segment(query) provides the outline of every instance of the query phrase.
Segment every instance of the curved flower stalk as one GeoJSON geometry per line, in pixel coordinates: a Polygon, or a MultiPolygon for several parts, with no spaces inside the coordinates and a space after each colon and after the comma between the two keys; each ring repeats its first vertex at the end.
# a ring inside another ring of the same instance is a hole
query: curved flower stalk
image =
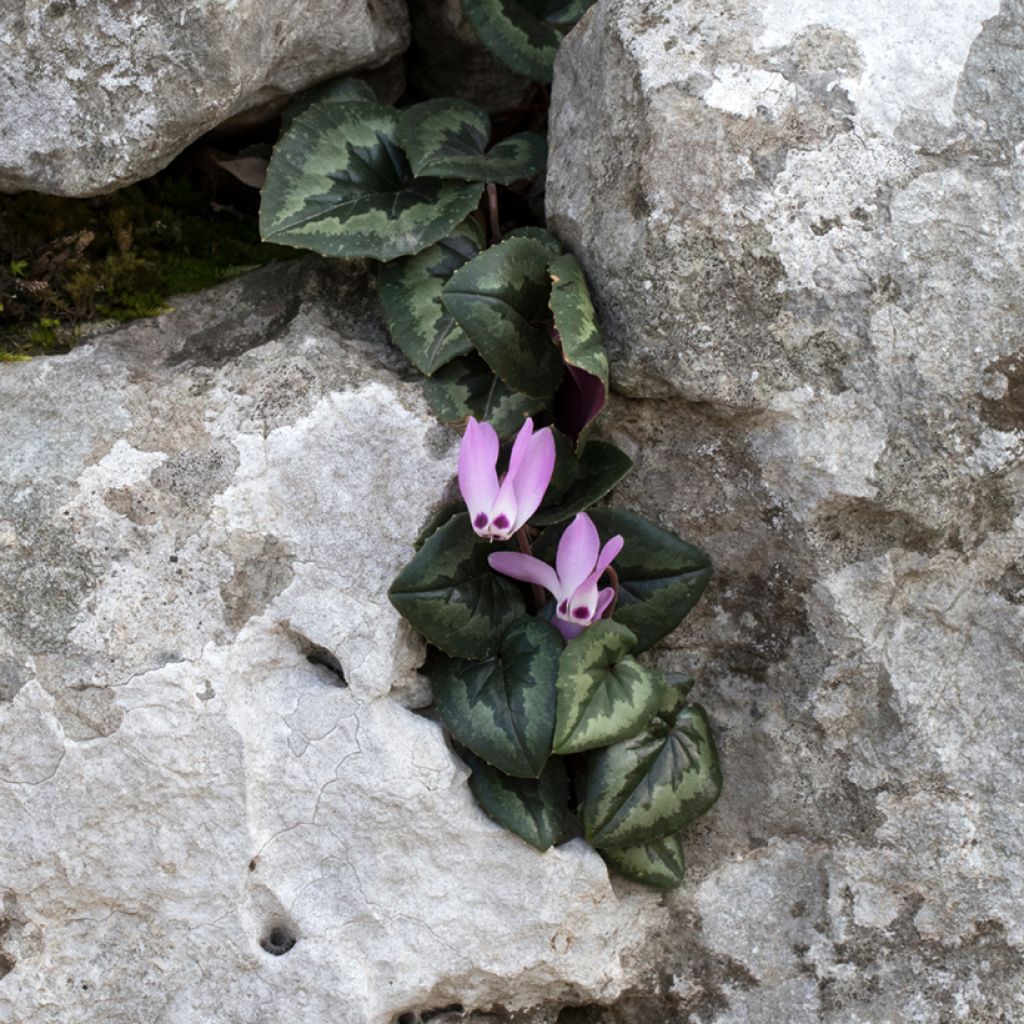
{"type": "Polygon", "coordinates": [[[469,417],[458,459],[458,483],[469,512],[473,528],[477,535],[489,540],[507,540],[521,528],[538,509],[552,477],[556,456],[554,438],[550,427],[534,432],[532,419],[528,418],[515,438],[506,475],[499,481],[497,467],[500,446],[497,433],[489,423],[469,417]]]}
{"type": "Polygon", "coordinates": [[[585,513],[579,513],[563,534],[558,545],[555,568],[531,555],[512,552],[497,552],[488,557],[489,565],[497,571],[513,578],[542,586],[552,594],[556,602],[555,625],[567,640],[576,637],[587,627],[602,618],[614,600],[616,592],[614,587],[598,588],[599,579],[622,549],[624,542],[622,535],[615,535],[602,548],[596,526],[585,513]]]}

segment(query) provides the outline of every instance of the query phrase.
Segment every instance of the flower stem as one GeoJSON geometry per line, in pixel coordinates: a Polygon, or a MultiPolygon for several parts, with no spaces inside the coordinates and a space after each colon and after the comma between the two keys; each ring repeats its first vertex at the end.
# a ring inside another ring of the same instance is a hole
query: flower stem
{"type": "Polygon", "coordinates": [[[502,239],[499,220],[497,189],[496,183],[488,183],[486,188],[488,201],[488,212],[492,238],[492,244],[500,243],[502,239]]]}
{"type": "MultiPolygon", "coordinates": [[[[516,534],[516,539],[521,553],[532,555],[532,546],[526,532],[528,528],[524,525],[516,534]]],[[[533,583],[531,586],[534,604],[534,611],[538,612],[545,602],[544,590],[539,584],[533,583]]]]}
{"type": "Polygon", "coordinates": [[[604,618],[610,618],[615,612],[618,601],[620,589],[620,585],[618,576],[614,568],[608,566],[606,572],[610,578],[611,584],[615,590],[615,594],[605,614],[604,618]]]}

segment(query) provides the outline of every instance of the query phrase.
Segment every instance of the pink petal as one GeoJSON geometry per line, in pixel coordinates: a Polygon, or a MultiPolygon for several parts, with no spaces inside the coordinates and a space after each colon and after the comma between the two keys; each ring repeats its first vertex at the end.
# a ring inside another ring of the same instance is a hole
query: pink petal
{"type": "Polygon", "coordinates": [[[585,627],[580,625],[568,622],[556,617],[552,623],[567,641],[571,640],[580,635],[583,631],[585,627]]]}
{"type": "Polygon", "coordinates": [[[609,587],[601,590],[598,597],[597,611],[594,617],[595,621],[604,617],[606,612],[614,600],[616,592],[615,588],[609,587]]]}
{"type": "Polygon", "coordinates": [[[515,531],[515,525],[517,505],[514,487],[511,477],[507,475],[502,481],[490,510],[491,534],[494,538],[504,540],[509,538],[515,531]]]}
{"type": "Polygon", "coordinates": [[[579,513],[564,532],[560,540],[556,557],[556,566],[562,593],[567,596],[571,596],[593,570],[599,552],[600,542],[597,530],[590,518],[584,513],[579,513]]]}
{"type": "Polygon", "coordinates": [[[495,429],[486,422],[480,423],[471,416],[468,421],[460,449],[458,463],[458,479],[460,490],[468,508],[475,529],[480,530],[479,517],[488,516],[499,489],[496,468],[499,450],[499,441],[495,429]]]}
{"type": "Polygon", "coordinates": [[[595,584],[589,583],[589,578],[570,597],[567,610],[563,617],[567,620],[585,626],[590,625],[596,618],[599,599],[598,589],[595,584]]]}
{"type": "Polygon", "coordinates": [[[539,584],[550,592],[556,600],[560,600],[559,581],[553,568],[543,561],[525,553],[509,552],[497,552],[488,556],[488,562],[492,569],[518,580],[539,584]]]}
{"type": "Polygon", "coordinates": [[[554,438],[550,428],[543,428],[531,437],[521,460],[516,466],[515,475],[510,462],[509,478],[513,480],[516,506],[515,530],[525,524],[540,506],[550,482],[555,465],[556,453],[554,438]]]}
{"type": "Polygon", "coordinates": [[[533,420],[528,417],[517,434],[510,455],[507,477],[515,477],[526,453],[533,434],[533,420]]]}
{"type": "Polygon", "coordinates": [[[596,585],[605,571],[613,560],[621,551],[624,545],[624,540],[621,535],[616,535],[605,544],[598,557],[594,570],[580,586],[581,589],[596,585]]]}

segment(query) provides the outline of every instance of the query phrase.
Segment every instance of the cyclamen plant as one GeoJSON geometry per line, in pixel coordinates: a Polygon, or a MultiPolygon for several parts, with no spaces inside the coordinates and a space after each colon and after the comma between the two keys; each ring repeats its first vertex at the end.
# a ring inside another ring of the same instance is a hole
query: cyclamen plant
{"type": "MultiPolygon", "coordinates": [[[[494,138],[489,114],[462,100],[432,99],[401,110],[380,103],[364,82],[343,80],[319,87],[290,107],[268,168],[260,215],[264,238],[333,257],[375,259],[383,314],[394,343],[425,377],[424,394],[439,419],[464,428],[457,473],[461,499],[436,513],[416,542],[416,554],[389,588],[390,601],[428,643],[427,665],[437,716],[471,770],[469,786],[488,815],[539,850],[582,835],[621,876],[662,889],[678,885],[684,876],[680,831],[710,808],[722,788],[717,756],[706,713],[686,700],[693,680],[649,667],[636,658],[676,628],[697,601],[711,576],[706,554],[641,516],[601,504],[633,465],[616,445],[589,437],[609,391],[608,363],[582,266],[546,228],[502,219],[502,196],[522,201],[544,168],[547,141],[533,130],[494,138]]],[[[590,6],[591,0],[462,0],[465,14],[484,42],[515,69],[547,82],[560,38],[590,6]]]]}

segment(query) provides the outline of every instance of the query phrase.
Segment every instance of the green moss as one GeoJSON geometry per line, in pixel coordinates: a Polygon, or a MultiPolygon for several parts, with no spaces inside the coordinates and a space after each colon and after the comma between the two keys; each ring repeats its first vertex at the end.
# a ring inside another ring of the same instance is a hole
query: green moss
{"type": "Polygon", "coordinates": [[[6,360],[31,354],[62,351],[74,346],[82,323],[97,319],[128,320],[164,313],[169,296],[204,289],[274,259],[294,257],[295,250],[260,242],[253,193],[241,193],[245,213],[216,206],[184,171],[171,168],[147,181],[107,196],[86,199],[67,199],[30,193],[0,197],[0,358],[6,360]]]}

